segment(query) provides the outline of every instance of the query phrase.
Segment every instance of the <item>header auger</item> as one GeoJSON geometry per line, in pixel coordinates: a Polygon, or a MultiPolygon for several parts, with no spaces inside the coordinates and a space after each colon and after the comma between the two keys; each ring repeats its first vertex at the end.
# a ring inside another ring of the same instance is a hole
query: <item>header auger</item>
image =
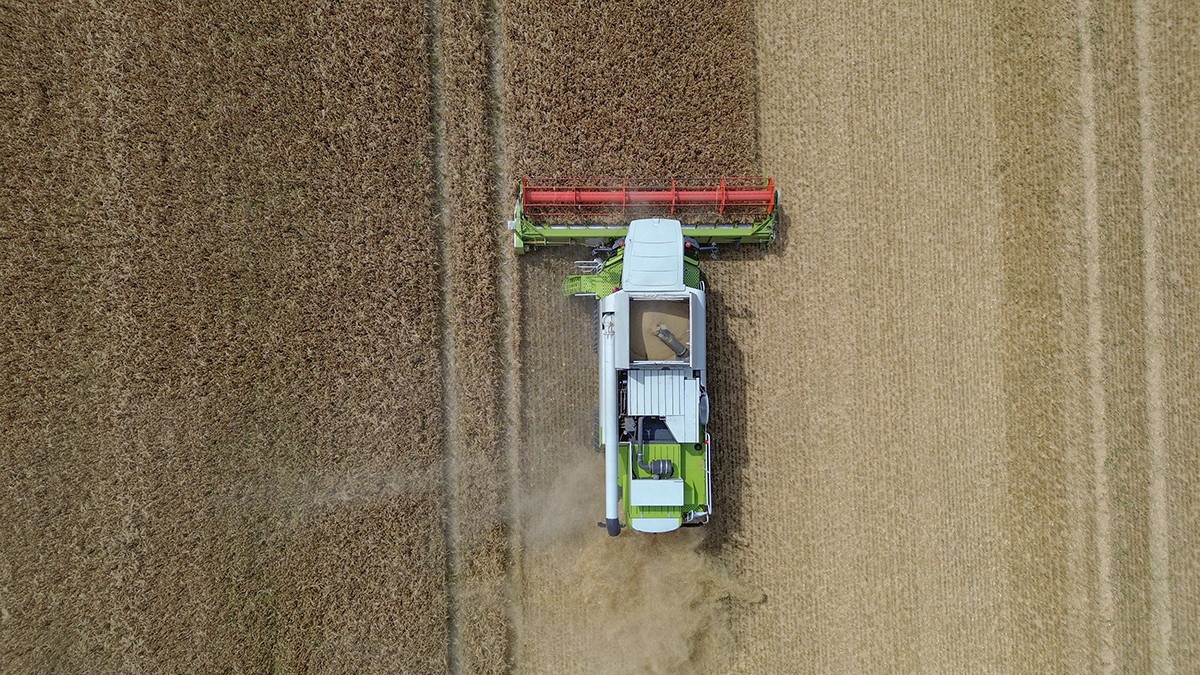
{"type": "Polygon", "coordinates": [[[662,216],[680,220],[684,236],[702,245],[757,243],[764,247],[774,240],[778,194],[772,179],[764,177],[727,177],[716,179],[590,179],[524,178],[509,229],[514,232],[514,248],[520,254],[533,247],[568,244],[602,245],[625,235],[630,221],[642,216],[662,216]]]}

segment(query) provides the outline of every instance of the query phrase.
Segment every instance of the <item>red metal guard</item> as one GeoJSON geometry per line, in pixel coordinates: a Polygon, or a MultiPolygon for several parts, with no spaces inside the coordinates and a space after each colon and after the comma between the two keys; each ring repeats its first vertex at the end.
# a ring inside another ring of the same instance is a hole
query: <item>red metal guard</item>
{"type": "Polygon", "coordinates": [[[649,207],[669,215],[710,213],[722,218],[755,220],[771,215],[775,206],[775,187],[772,179],[764,177],[729,177],[720,179],[590,179],[524,178],[522,182],[522,209],[528,217],[538,219],[561,217],[584,217],[588,218],[623,215],[630,207],[649,207]]]}

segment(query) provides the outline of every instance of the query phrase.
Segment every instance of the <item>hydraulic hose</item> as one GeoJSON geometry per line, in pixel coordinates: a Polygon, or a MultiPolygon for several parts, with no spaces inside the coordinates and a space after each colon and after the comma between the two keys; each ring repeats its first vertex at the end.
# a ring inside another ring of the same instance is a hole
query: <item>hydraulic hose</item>
{"type": "Polygon", "coordinates": [[[673,463],[670,459],[654,460],[647,464],[644,460],[644,452],[643,417],[639,416],[637,424],[637,448],[636,461],[639,467],[644,471],[651,474],[652,478],[657,479],[665,477],[670,477],[673,473],[673,463]]]}
{"type": "Polygon", "coordinates": [[[644,471],[653,475],[652,468],[644,462],[643,419],[640,415],[637,419],[637,426],[636,430],[637,436],[636,440],[637,444],[637,449],[636,460],[639,467],[644,471]]]}

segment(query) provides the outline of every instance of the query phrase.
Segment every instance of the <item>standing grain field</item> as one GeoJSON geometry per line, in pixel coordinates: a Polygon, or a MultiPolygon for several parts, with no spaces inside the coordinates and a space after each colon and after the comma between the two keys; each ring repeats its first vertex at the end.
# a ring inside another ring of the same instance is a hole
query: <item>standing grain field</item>
{"type": "Polygon", "coordinates": [[[33,5],[0,9],[2,192],[0,198],[0,465],[0,662],[5,672],[444,672],[447,639],[437,230],[434,219],[428,50],[424,3],[361,3],[207,7],[130,2],[116,6],[33,5]]]}

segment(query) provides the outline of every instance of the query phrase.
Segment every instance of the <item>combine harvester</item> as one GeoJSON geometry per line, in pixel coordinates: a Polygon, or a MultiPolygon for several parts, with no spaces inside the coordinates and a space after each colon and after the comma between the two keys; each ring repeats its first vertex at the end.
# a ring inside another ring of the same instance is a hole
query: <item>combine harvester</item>
{"type": "Polygon", "coordinates": [[[756,243],[765,248],[774,238],[778,195],[772,180],[765,178],[643,181],[623,180],[581,181],[525,178],[510,226],[518,254],[540,246],[576,244],[593,246],[593,259],[575,262],[581,273],[567,277],[563,289],[566,295],[596,298],[600,386],[597,445],[605,454],[605,524],[609,535],[618,536],[622,520],[636,531],[659,533],[707,523],[712,515],[711,459],[714,445],[707,428],[711,405],[706,380],[705,291],[697,257],[704,252],[715,257],[718,244],[756,243]]]}

